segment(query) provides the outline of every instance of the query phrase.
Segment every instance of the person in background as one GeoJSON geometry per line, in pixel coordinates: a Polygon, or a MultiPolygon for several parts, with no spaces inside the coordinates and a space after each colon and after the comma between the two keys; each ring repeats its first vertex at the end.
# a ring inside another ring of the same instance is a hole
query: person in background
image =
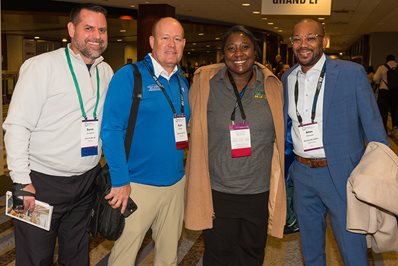
{"type": "Polygon", "coordinates": [[[222,43],[224,62],[199,68],[195,73],[189,96],[192,109],[190,144],[187,160],[187,201],[185,211],[185,228],[193,230],[203,230],[205,247],[203,265],[213,266],[222,265],[263,265],[264,251],[268,234],[281,238],[286,218],[286,201],[284,181],[284,138],[282,85],[269,69],[255,61],[260,55],[258,43],[253,34],[243,26],[235,25],[225,33],[222,43]]]}
{"type": "Polygon", "coordinates": [[[101,144],[99,137],[99,130],[102,118],[103,105],[109,82],[113,74],[111,67],[103,61],[102,54],[108,46],[106,11],[101,5],[84,4],[72,9],[67,27],[71,42],[67,47],[39,55],[27,60],[22,66],[6,119],[3,125],[5,132],[5,142],[10,175],[14,183],[14,193],[26,192],[23,201],[23,211],[35,209],[35,199],[48,203],[54,207],[49,231],[44,230],[14,219],[16,250],[16,265],[53,265],[54,249],[58,239],[58,265],[89,265],[89,239],[88,228],[94,196],[94,180],[100,170],[101,144]]]}
{"type": "Polygon", "coordinates": [[[376,141],[389,145],[386,136],[372,90],[363,67],[353,62],[341,60],[332,60],[323,53],[327,42],[323,27],[319,22],[311,19],[304,19],[295,24],[291,41],[294,54],[298,63],[284,74],[282,78],[285,98],[286,148],[287,157],[295,156],[287,174],[294,182],[294,207],[299,223],[304,264],[308,266],[326,265],[325,248],[325,234],[328,214],[344,265],[350,266],[355,265],[361,266],[368,264],[365,235],[352,233],[346,230],[347,199],[346,189],[347,179],[362,157],[367,142],[376,141]]]}
{"type": "Polygon", "coordinates": [[[376,85],[373,79],[375,72],[374,68],[372,67],[374,66],[369,66],[366,71],[367,73],[368,80],[374,92],[376,92],[376,85]]]}
{"type": "MultiPolygon", "coordinates": [[[[388,71],[387,67],[383,64],[384,65],[379,66],[376,72],[373,77],[373,81],[377,84],[379,89],[378,92],[378,99],[377,101],[385,130],[390,135],[392,136],[396,134],[398,129],[398,96],[397,92],[389,90],[387,82],[387,71],[388,71]],[[388,132],[387,126],[388,114],[389,110],[391,114],[392,127],[392,131],[388,132]]],[[[386,60],[386,64],[391,68],[395,68],[398,64],[395,59],[394,55],[387,55],[386,60]]]]}
{"type": "Polygon", "coordinates": [[[115,243],[110,254],[109,265],[134,265],[137,254],[148,229],[152,229],[152,237],[155,243],[155,254],[154,265],[177,265],[177,248],[182,229],[184,209],[184,196],[185,180],[183,159],[184,151],[188,144],[186,124],[190,116],[190,109],[188,101],[188,83],[178,65],[182,57],[185,44],[184,31],[181,24],[174,18],[168,17],[159,19],[153,26],[149,40],[152,51],[142,60],[136,63],[142,78],[142,98],[139,108],[128,163],[126,159],[124,141],[132,100],[134,81],[133,69],[132,65],[127,65],[116,72],[110,84],[104,108],[104,119],[101,136],[103,141],[105,157],[109,167],[112,185],[112,189],[106,197],[114,208],[122,207],[121,212],[125,211],[129,195],[138,206],[137,210],[125,220],[125,227],[121,236],[115,243]]]}
{"type": "Polygon", "coordinates": [[[278,75],[281,71],[282,71],[284,67],[284,62],[283,64],[282,58],[280,54],[279,54],[275,56],[275,60],[273,66],[273,72],[277,77],[278,75]]]}

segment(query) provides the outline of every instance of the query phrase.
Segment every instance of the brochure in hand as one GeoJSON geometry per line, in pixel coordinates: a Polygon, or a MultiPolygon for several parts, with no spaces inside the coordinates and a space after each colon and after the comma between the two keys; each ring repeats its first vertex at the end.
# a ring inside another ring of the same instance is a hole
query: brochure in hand
{"type": "Polygon", "coordinates": [[[50,227],[52,214],[53,210],[53,206],[41,201],[36,200],[35,202],[36,206],[33,212],[28,211],[24,213],[19,213],[13,210],[13,203],[12,192],[8,191],[6,193],[6,207],[5,212],[6,215],[19,220],[49,231],[50,227]]]}

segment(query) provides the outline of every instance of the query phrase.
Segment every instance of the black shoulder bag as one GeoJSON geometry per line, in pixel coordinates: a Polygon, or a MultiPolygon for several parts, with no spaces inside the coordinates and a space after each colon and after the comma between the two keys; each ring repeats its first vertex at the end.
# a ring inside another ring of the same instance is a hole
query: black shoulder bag
{"type": "MultiPolygon", "coordinates": [[[[108,164],[105,164],[96,178],[95,185],[96,185],[95,200],[91,215],[90,227],[90,231],[93,236],[100,235],[109,240],[117,240],[123,232],[125,221],[125,219],[137,209],[137,206],[129,196],[127,207],[124,214],[121,214],[121,207],[116,209],[112,208],[104,197],[110,192],[112,186],[110,176],[108,164]]],[[[136,65],[132,64],[134,68],[134,85],[133,100],[130,111],[124,146],[125,146],[126,158],[128,161],[134,130],[136,120],[139,106],[142,95],[142,78],[136,65]]]]}

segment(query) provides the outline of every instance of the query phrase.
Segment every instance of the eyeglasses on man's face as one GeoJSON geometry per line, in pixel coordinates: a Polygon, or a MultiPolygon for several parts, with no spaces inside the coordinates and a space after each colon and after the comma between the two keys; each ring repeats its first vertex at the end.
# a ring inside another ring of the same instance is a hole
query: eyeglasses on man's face
{"type": "Polygon", "coordinates": [[[318,37],[323,38],[321,37],[325,37],[324,36],[320,34],[310,34],[306,36],[300,36],[296,35],[289,38],[293,46],[294,45],[301,45],[305,38],[306,43],[312,44],[316,43],[318,37]]]}

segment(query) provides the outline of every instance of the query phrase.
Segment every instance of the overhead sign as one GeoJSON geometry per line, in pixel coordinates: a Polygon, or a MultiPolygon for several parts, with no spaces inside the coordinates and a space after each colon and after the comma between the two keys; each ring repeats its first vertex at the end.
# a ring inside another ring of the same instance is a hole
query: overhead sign
{"type": "Polygon", "coordinates": [[[331,0],[262,0],[261,14],[266,15],[331,15],[331,0]]]}

